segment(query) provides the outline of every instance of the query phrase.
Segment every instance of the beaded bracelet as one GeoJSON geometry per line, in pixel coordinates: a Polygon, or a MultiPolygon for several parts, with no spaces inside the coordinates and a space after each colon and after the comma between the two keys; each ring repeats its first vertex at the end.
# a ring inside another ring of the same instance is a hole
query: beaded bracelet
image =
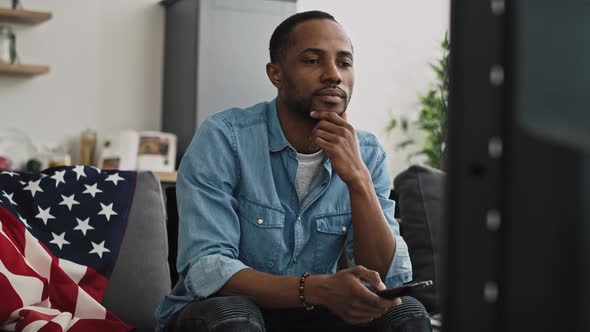
{"type": "Polygon", "coordinates": [[[305,279],[311,275],[307,272],[305,272],[301,275],[299,283],[299,299],[301,303],[305,308],[307,311],[314,309],[314,306],[309,304],[305,301],[304,293],[304,289],[305,279]]]}

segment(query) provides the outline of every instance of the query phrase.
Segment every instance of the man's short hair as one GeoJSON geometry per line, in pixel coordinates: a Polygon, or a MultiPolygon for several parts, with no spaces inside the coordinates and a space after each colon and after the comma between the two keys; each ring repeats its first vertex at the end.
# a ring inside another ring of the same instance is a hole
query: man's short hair
{"type": "Polygon", "coordinates": [[[296,25],[302,22],[313,19],[328,19],[338,23],[332,15],[321,11],[308,11],[295,14],[286,19],[281,23],[277,27],[272,34],[269,45],[270,59],[272,63],[278,63],[280,59],[284,54],[285,50],[290,47],[292,42],[290,38],[290,33],[296,25]]]}

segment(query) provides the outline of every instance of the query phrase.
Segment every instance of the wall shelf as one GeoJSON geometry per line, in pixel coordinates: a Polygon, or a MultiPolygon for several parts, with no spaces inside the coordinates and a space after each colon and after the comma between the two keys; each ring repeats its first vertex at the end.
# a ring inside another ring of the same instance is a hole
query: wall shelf
{"type": "Polygon", "coordinates": [[[12,64],[0,63],[0,74],[10,75],[15,76],[34,76],[44,74],[49,72],[49,66],[37,65],[12,64]]]}
{"type": "Polygon", "coordinates": [[[23,24],[27,24],[31,25],[38,24],[44,22],[48,20],[52,17],[52,13],[43,11],[37,11],[18,9],[0,8],[0,22],[5,22],[23,24]]]}

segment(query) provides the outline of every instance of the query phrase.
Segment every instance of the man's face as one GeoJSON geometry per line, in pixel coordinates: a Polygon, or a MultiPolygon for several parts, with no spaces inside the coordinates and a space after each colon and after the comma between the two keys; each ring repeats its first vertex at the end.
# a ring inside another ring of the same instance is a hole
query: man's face
{"type": "Polygon", "coordinates": [[[312,111],[327,111],[342,114],[346,109],[351,97],[354,80],[352,47],[349,39],[339,24],[327,19],[314,19],[299,23],[290,33],[291,45],[286,49],[281,61],[282,84],[279,88],[279,92],[289,111],[308,114],[312,111]]]}

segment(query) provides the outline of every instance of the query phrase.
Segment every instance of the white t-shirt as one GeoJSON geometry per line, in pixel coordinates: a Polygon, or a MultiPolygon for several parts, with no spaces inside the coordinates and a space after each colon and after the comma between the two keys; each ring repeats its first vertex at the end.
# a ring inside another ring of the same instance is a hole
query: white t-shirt
{"type": "Polygon", "coordinates": [[[317,152],[312,154],[303,154],[297,153],[298,162],[298,166],[296,176],[296,187],[299,198],[300,203],[302,202],[309,190],[309,188],[316,176],[320,174],[325,159],[325,155],[322,149],[317,152]]]}

